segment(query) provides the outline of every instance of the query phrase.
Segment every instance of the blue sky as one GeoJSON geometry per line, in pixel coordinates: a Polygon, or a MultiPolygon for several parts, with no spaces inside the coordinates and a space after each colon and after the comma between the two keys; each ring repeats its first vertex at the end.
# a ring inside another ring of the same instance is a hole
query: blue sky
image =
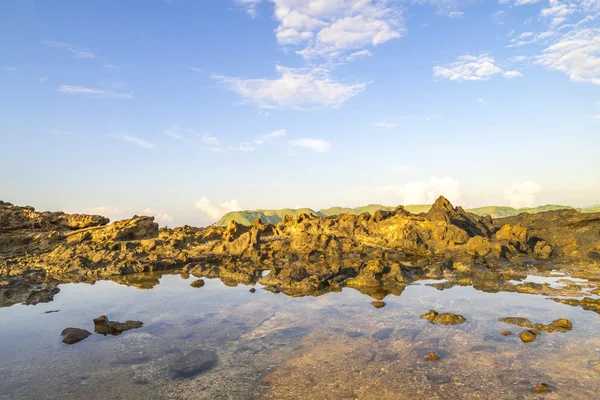
{"type": "Polygon", "coordinates": [[[441,193],[462,206],[500,205],[525,206],[553,203],[587,206],[600,202],[600,0],[395,0],[184,0],[78,1],[6,0],[0,3],[0,148],[0,198],[17,204],[30,204],[38,209],[101,213],[115,219],[151,213],[164,225],[207,225],[229,210],[259,208],[357,206],[369,203],[394,204],[429,203],[441,193]]]}

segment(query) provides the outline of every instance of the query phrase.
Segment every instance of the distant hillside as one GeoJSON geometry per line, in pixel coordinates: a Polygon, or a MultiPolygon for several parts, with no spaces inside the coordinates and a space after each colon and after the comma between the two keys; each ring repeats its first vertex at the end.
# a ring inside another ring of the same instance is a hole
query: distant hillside
{"type": "MultiPolygon", "coordinates": [[[[395,207],[373,204],[355,208],[337,207],[333,207],[316,211],[309,208],[293,209],[269,210],[239,211],[228,213],[215,224],[219,226],[225,226],[232,220],[244,225],[250,225],[255,219],[260,218],[263,222],[267,222],[273,224],[280,222],[285,215],[290,215],[294,217],[300,214],[305,213],[323,217],[345,214],[349,214],[358,215],[367,212],[372,214],[378,210],[390,211],[395,209],[395,207]]],[[[555,210],[568,209],[576,209],[572,207],[560,205],[545,205],[536,207],[514,209],[516,208],[505,206],[490,206],[468,209],[469,212],[482,216],[489,215],[495,218],[508,217],[517,215],[523,213],[536,213],[555,210]]],[[[406,205],[405,209],[413,214],[426,213],[431,207],[431,205],[406,205]]],[[[586,213],[600,212],[600,205],[590,207],[577,209],[578,211],[586,213]]]]}

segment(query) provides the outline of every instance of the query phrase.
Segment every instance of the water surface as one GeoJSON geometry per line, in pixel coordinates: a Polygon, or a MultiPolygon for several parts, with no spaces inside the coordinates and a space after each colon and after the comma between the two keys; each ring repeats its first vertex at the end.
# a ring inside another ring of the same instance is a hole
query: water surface
{"type": "MultiPolygon", "coordinates": [[[[600,315],[552,301],[544,296],[512,293],[487,293],[462,285],[443,290],[428,286],[442,281],[422,281],[395,291],[401,295],[373,295],[387,304],[381,309],[370,304],[375,299],[350,288],[316,297],[293,298],[256,287],[256,293],[249,293],[249,286],[230,287],[217,280],[206,279],[204,288],[191,288],[192,279],[176,275],[146,276],[121,279],[136,288],[108,281],[91,284],[64,284],[54,301],[33,306],[17,305],[0,310],[0,399],[264,399],[470,399],[559,398],[582,399],[600,398],[600,315]],[[61,344],[60,331],[69,326],[95,331],[92,320],[102,314],[116,321],[141,320],[145,326],[113,337],[96,334],[74,345],[61,344]],[[533,343],[523,344],[517,336],[524,328],[499,322],[498,317],[526,317],[536,322],[548,323],[557,318],[569,318],[575,327],[568,333],[544,333],[533,343]],[[192,361],[198,349],[216,353],[217,363],[209,369],[192,376],[177,374],[177,365],[192,361]],[[463,315],[469,322],[453,326],[433,325],[419,316],[431,309],[463,315]],[[554,392],[541,395],[532,390],[537,383],[548,383],[554,392]],[[425,356],[433,350],[442,357],[436,361],[425,361],[425,356]],[[515,334],[505,337],[499,332],[508,330],[515,334]]],[[[527,277],[530,282],[541,282],[539,277],[527,277]]]]}

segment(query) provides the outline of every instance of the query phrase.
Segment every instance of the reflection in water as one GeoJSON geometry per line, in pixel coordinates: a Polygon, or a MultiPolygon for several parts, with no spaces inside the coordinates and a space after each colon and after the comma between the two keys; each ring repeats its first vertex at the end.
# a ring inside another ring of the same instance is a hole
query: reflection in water
{"type": "Polygon", "coordinates": [[[199,289],[189,286],[196,278],[165,273],[121,277],[91,284],[64,284],[52,302],[34,306],[18,305],[0,309],[0,399],[85,399],[126,398],[174,399],[300,399],[499,398],[539,398],[534,386],[546,384],[552,391],[545,398],[591,399],[600,394],[600,317],[595,313],[549,300],[547,296],[504,292],[490,293],[444,281],[424,281],[388,288],[345,288],[318,296],[292,297],[262,289],[254,283],[204,278],[206,284],[199,289]],[[71,346],[60,343],[60,331],[70,326],[94,332],[93,318],[104,314],[112,321],[140,320],[144,325],[116,336],[95,334],[71,346]],[[571,331],[540,335],[534,343],[522,343],[518,335],[524,328],[498,320],[507,317],[521,317],[545,324],[562,317],[574,323],[571,331]],[[419,317],[430,310],[463,315],[467,322],[456,325],[435,325],[419,317]],[[250,294],[249,286],[259,290],[250,294]]]}

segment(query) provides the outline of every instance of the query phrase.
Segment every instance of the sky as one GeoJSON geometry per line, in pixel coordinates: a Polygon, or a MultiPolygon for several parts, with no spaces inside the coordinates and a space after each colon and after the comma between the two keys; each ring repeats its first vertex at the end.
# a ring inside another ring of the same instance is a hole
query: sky
{"type": "Polygon", "coordinates": [[[114,220],[152,214],[161,225],[208,225],[231,210],[343,206],[354,207],[374,203],[387,205],[432,203],[439,194],[464,207],[489,205],[532,206],[552,203],[583,207],[600,204],[600,0],[61,0],[4,0],[0,2],[0,160],[0,200],[44,210],[103,214],[114,220]]]}

